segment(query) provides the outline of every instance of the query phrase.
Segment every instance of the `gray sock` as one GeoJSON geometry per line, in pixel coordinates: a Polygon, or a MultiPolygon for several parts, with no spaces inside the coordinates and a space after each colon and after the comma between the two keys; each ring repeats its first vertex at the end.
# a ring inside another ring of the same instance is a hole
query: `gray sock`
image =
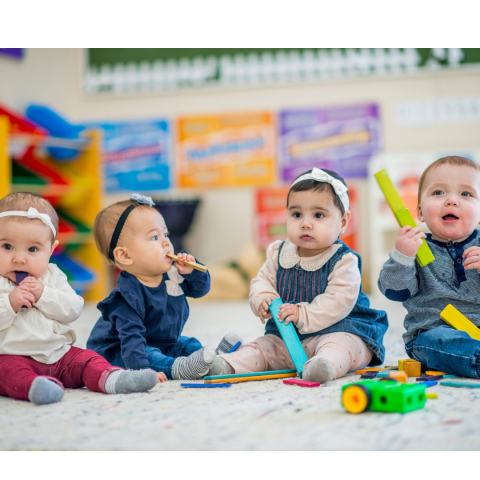
{"type": "Polygon", "coordinates": [[[330,361],[323,357],[317,357],[312,360],[309,364],[305,366],[302,377],[304,380],[317,382],[322,383],[326,383],[334,379],[334,371],[330,361]]]}
{"type": "Polygon", "coordinates": [[[219,344],[215,352],[217,355],[222,354],[228,353],[231,348],[237,343],[240,341],[241,343],[241,338],[236,334],[232,332],[231,332],[226,335],[223,338],[219,344]]]}
{"type": "Polygon", "coordinates": [[[187,357],[180,357],[175,360],[172,366],[172,375],[175,380],[193,380],[200,379],[207,374],[212,363],[215,357],[215,351],[213,346],[208,345],[206,346],[187,357]]]}
{"type": "Polygon", "coordinates": [[[144,369],[142,370],[118,370],[111,373],[108,377],[105,383],[105,391],[109,394],[123,394],[141,392],[145,392],[153,388],[157,384],[158,378],[157,373],[150,369],[144,369]]]}
{"type": "Polygon", "coordinates": [[[28,395],[29,400],[33,403],[38,405],[55,403],[60,401],[64,394],[63,388],[56,383],[44,377],[37,377],[32,383],[28,395]]]}
{"type": "Polygon", "coordinates": [[[234,370],[228,362],[220,356],[216,356],[214,360],[209,369],[208,374],[209,376],[220,375],[226,375],[233,374],[234,370]]]}

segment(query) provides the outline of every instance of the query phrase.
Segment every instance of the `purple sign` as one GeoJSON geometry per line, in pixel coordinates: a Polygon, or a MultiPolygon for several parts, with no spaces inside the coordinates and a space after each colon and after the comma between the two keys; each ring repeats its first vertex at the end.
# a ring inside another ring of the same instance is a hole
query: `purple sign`
{"type": "Polygon", "coordinates": [[[380,151],[381,145],[381,136],[378,106],[374,104],[361,104],[346,106],[315,109],[285,110],[279,113],[279,127],[280,131],[279,146],[279,157],[281,176],[284,181],[290,182],[299,175],[314,167],[329,169],[334,171],[346,179],[361,178],[367,178],[367,164],[372,155],[380,151]]]}
{"type": "Polygon", "coordinates": [[[0,54],[13,57],[17,59],[21,59],[23,55],[23,48],[0,48],[0,54]]]}

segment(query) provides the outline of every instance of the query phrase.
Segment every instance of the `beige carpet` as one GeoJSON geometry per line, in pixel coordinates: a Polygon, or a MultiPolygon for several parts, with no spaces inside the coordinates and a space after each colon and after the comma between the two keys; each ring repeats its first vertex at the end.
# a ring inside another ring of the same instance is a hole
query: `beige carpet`
{"type": "MultiPolygon", "coordinates": [[[[170,381],[144,394],[110,396],[91,392],[86,389],[68,390],[60,404],[38,406],[0,396],[0,450],[480,450],[480,389],[464,389],[435,386],[427,391],[438,394],[438,400],[428,400],[424,409],[406,414],[367,413],[356,416],[346,413],[340,405],[340,387],[359,377],[350,375],[319,388],[309,389],[284,385],[281,380],[249,382],[222,389],[183,389],[178,381],[170,381]]],[[[226,332],[235,331],[246,341],[263,334],[263,326],[252,314],[246,302],[220,303],[192,302],[190,318],[184,331],[185,335],[196,336],[201,342],[216,345],[226,332]]],[[[390,326],[386,336],[387,364],[393,364],[405,355],[401,335],[403,331],[403,307],[379,298],[373,305],[377,308],[385,308],[389,314],[390,326]]],[[[90,331],[99,315],[94,306],[88,305],[75,325],[78,336],[77,346],[84,347],[90,331]]]]}

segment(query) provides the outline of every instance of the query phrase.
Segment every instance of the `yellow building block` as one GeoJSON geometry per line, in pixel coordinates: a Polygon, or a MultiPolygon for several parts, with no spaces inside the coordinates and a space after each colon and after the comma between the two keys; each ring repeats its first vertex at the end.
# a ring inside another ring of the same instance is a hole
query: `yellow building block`
{"type": "Polygon", "coordinates": [[[428,376],[444,375],[448,375],[447,374],[446,372],[436,371],[427,371],[424,373],[428,376]]]}
{"type": "Polygon", "coordinates": [[[446,322],[450,326],[458,330],[466,332],[470,337],[476,340],[480,340],[480,329],[476,326],[456,309],[450,303],[440,314],[441,319],[446,322]]]}
{"type": "MultiPolygon", "coordinates": [[[[376,179],[386,199],[400,226],[400,227],[409,226],[413,228],[417,226],[413,217],[410,212],[405,206],[395,187],[390,179],[386,170],[381,170],[375,174],[376,179]]],[[[434,261],[435,259],[430,249],[424,239],[422,239],[422,243],[417,252],[416,258],[421,267],[423,267],[434,261]]]]}
{"type": "Polygon", "coordinates": [[[405,372],[401,371],[395,372],[397,371],[394,371],[389,373],[389,377],[396,380],[401,383],[407,383],[407,375],[405,372]]]}
{"type": "Polygon", "coordinates": [[[408,361],[403,363],[403,371],[406,373],[407,377],[420,377],[421,375],[421,363],[417,361],[408,361]]]}
{"type": "Polygon", "coordinates": [[[401,360],[398,360],[398,369],[399,371],[403,371],[403,363],[412,360],[410,359],[405,359],[401,360]]]}

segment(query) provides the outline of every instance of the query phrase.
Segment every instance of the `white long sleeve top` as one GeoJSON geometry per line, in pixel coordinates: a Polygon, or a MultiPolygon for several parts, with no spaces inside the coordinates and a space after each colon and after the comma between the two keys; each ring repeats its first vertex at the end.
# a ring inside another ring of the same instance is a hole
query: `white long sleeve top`
{"type": "MultiPolygon", "coordinates": [[[[324,293],[316,296],[311,303],[304,302],[298,303],[299,309],[299,320],[296,325],[301,334],[313,333],[325,329],[346,317],[352,310],[355,305],[360,291],[361,279],[357,257],[351,253],[347,253],[337,263],[328,278],[328,285],[324,293]]],[[[259,306],[266,297],[270,295],[275,298],[279,298],[276,281],[278,268],[280,239],[269,245],[267,252],[267,259],[255,278],[251,282],[249,299],[251,307],[255,315],[259,316],[259,306]]],[[[296,246],[287,239],[283,248],[280,262],[283,268],[290,268],[297,264],[310,271],[320,269],[336,252],[341,245],[334,244],[325,251],[313,257],[300,257],[296,246]]]]}
{"type": "Polygon", "coordinates": [[[9,294],[17,285],[5,277],[0,276],[0,355],[16,355],[29,356],[42,363],[49,364],[57,362],[70,348],[76,342],[76,334],[69,324],[79,317],[83,307],[84,301],[72,288],[68,283],[66,275],[54,264],[50,263],[46,273],[39,279],[44,285],[44,290],[38,302],[34,304],[31,310],[22,307],[16,314],[10,303],[9,294]]]}

